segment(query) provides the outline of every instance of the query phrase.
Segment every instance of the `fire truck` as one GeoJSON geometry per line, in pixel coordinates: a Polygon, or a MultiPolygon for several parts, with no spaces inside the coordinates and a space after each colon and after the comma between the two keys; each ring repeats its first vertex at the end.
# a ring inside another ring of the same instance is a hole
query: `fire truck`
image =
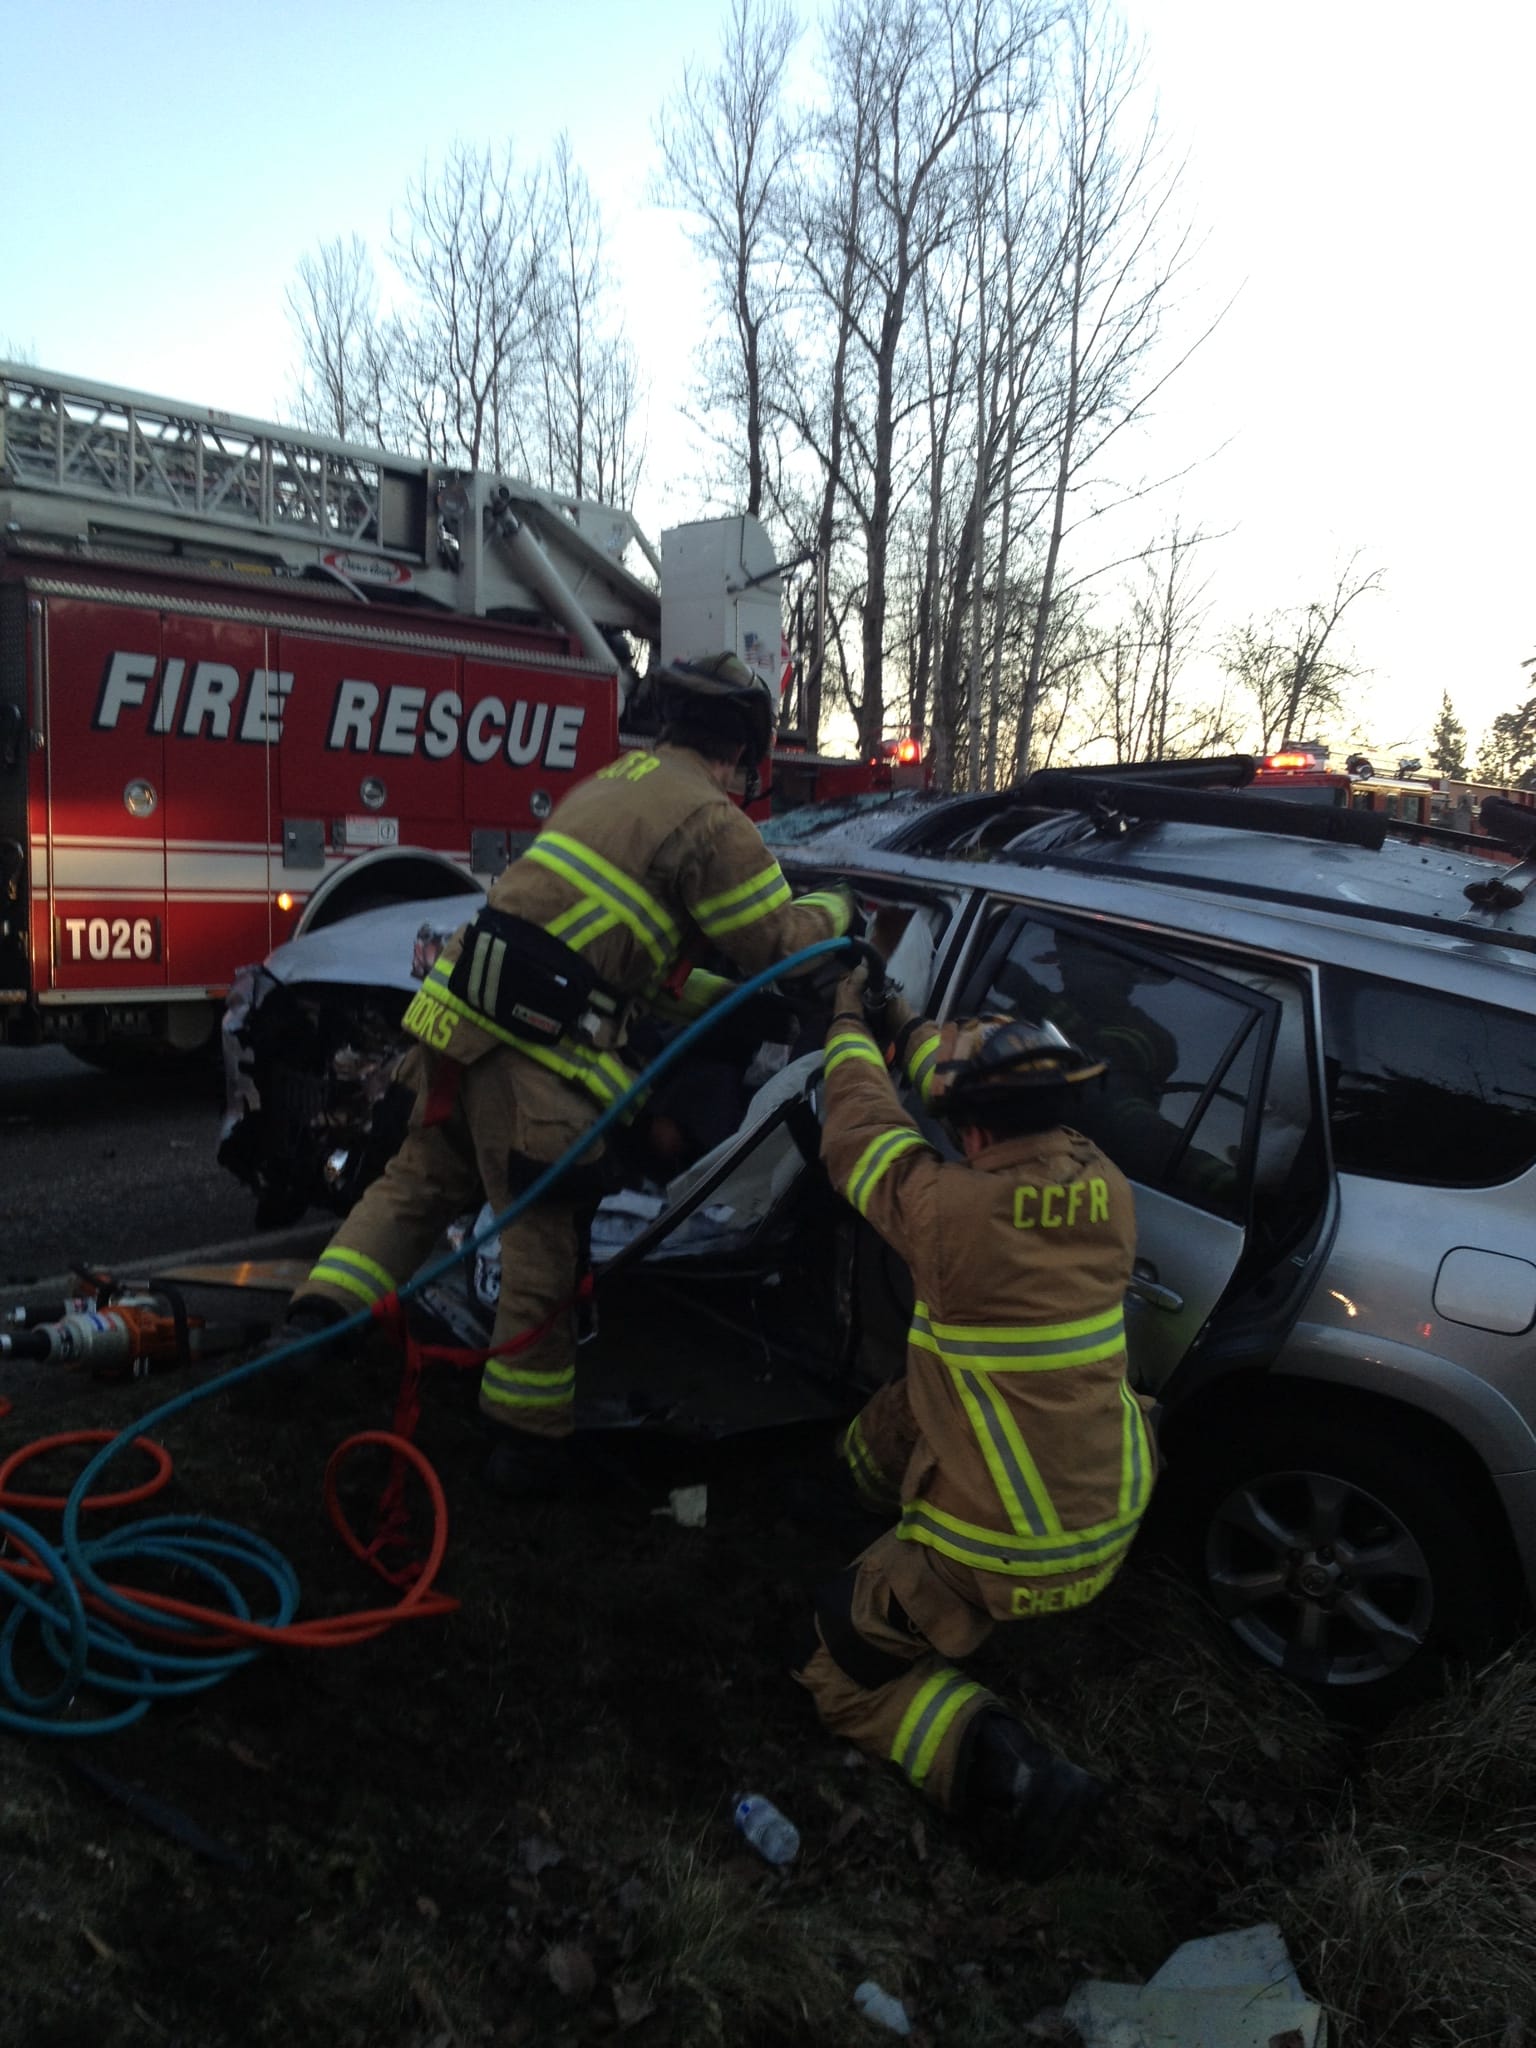
{"type": "MultiPolygon", "coordinates": [[[[292,936],[381,903],[462,891],[465,871],[487,885],[576,782],[633,739],[647,664],[729,647],[781,689],[785,664],[780,573],[766,531],[748,516],[671,527],[655,551],[627,513],[499,476],[457,470],[210,410],[0,363],[0,1040],[60,1040],[93,1057],[145,1041],[190,1050],[209,1039],[234,972],[292,936]]],[[[819,794],[817,758],[800,753],[793,771],[800,796],[819,794]]],[[[891,762],[854,764],[866,789],[892,777],[891,762]]]]}
{"type": "Polygon", "coordinates": [[[1303,743],[1261,757],[1252,784],[1267,796],[1379,812],[1400,823],[1486,841],[1488,858],[1506,861],[1516,857],[1491,837],[1482,807],[1487,802],[1526,809],[1536,808],[1536,790],[1437,776],[1377,776],[1363,756],[1352,756],[1353,768],[1341,772],[1328,768],[1326,749],[1303,743]]]}

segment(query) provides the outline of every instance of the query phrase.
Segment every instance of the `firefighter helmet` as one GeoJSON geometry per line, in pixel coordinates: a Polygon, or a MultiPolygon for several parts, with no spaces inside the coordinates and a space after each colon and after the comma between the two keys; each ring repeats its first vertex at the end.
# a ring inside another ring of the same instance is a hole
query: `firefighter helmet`
{"type": "Polygon", "coordinates": [[[776,710],[771,685],[734,654],[722,653],[666,664],[653,674],[658,704],[664,722],[703,729],[742,746],[749,760],[756,763],[769,749],[776,710]]]}
{"type": "Polygon", "coordinates": [[[1014,1113],[1037,1106],[1046,1092],[1074,1089],[1102,1076],[1107,1069],[1067,1039],[1055,1024],[993,1014],[945,1025],[929,1098],[934,1111],[952,1123],[986,1125],[990,1115],[1014,1113]]]}

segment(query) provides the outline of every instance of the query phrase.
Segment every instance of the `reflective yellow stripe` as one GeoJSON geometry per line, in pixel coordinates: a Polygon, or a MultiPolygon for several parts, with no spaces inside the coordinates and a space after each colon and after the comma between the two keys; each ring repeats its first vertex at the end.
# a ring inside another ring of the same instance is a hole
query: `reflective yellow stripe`
{"type": "Polygon", "coordinates": [[[867,1215],[869,1198],[880,1179],[898,1157],[915,1148],[928,1149],[919,1133],[905,1126],[881,1132],[863,1150],[848,1177],[844,1193],[862,1215],[867,1215]]]}
{"type": "Polygon", "coordinates": [[[1040,1536],[995,1530],[963,1521],[926,1500],[911,1501],[902,1508],[898,1533],[902,1539],[920,1541],[965,1565],[1012,1577],[1059,1577],[1119,1560],[1130,1546],[1140,1519],[1139,1515],[1120,1515],[1087,1529],[1040,1536]]]}
{"type": "Polygon", "coordinates": [[[851,921],[852,907],[848,898],[836,891],[818,891],[806,895],[799,899],[799,907],[803,909],[810,908],[824,912],[828,915],[832,936],[841,936],[846,932],[851,921]]]}
{"type": "Polygon", "coordinates": [[[838,1066],[853,1060],[867,1061],[884,1070],[884,1062],[868,1035],[858,1030],[834,1031],[827,1039],[824,1072],[830,1075],[838,1066]]]}
{"type": "MultiPolygon", "coordinates": [[[[462,1001],[448,988],[449,967],[439,960],[427,974],[421,999],[432,1002],[505,1044],[525,1058],[586,1090],[606,1108],[614,1104],[632,1085],[635,1077],[615,1054],[589,1047],[576,1039],[564,1038],[554,1048],[538,1045],[522,1039],[462,1001]]],[[[642,1092],[626,1107],[625,1120],[633,1116],[645,1098],[642,1092]]]]}
{"type": "Polygon", "coordinates": [[[1139,1516],[1146,1506],[1150,1494],[1153,1471],[1149,1428],[1144,1411],[1129,1387],[1123,1383],[1120,1389],[1124,1412],[1124,1425],[1122,1435],[1122,1469],[1119,1493],[1119,1509],[1122,1516],[1139,1516]]]}
{"type": "Polygon", "coordinates": [[[1125,1348],[1123,1311],[1119,1305],[1096,1316],[1073,1322],[1044,1325],[991,1326],[948,1324],[931,1321],[925,1303],[916,1302],[908,1342],[943,1359],[946,1364],[974,1366],[989,1373],[1056,1370],[1095,1363],[1118,1356],[1125,1348]]]}
{"type": "Polygon", "coordinates": [[[936,1029],[916,1037],[908,1043],[905,1064],[908,1078],[926,1103],[930,1098],[940,1041],[940,1034],[936,1029]]]}
{"type": "Polygon", "coordinates": [[[899,1497],[898,1488],[875,1459],[869,1448],[860,1417],[856,1417],[844,1433],[841,1449],[856,1489],[865,1501],[876,1506],[892,1506],[899,1497]]]}
{"type": "Polygon", "coordinates": [[[386,1269],[364,1254],[342,1247],[328,1247],[311,1271],[309,1278],[311,1284],[326,1285],[349,1294],[370,1307],[394,1290],[396,1283],[386,1269]]]}
{"type": "Polygon", "coordinates": [[[480,1386],[480,1398],[498,1408],[513,1409],[547,1409],[568,1405],[574,1399],[575,1377],[573,1367],[560,1374],[522,1376],[518,1384],[507,1386],[493,1382],[489,1366],[480,1386]]]}
{"type": "Polygon", "coordinates": [[[891,1746],[890,1758],[915,1787],[921,1788],[958,1713],[972,1700],[991,1695],[951,1667],[945,1667],[925,1681],[915,1694],[901,1720],[891,1746]]]}
{"type": "Polygon", "coordinates": [[[597,898],[587,895],[558,915],[545,927],[551,936],[559,938],[577,952],[620,922],[617,914],[597,898]]]}
{"type": "MultiPolygon", "coordinates": [[[[567,1040],[552,1048],[513,1040],[515,1049],[531,1061],[584,1088],[607,1108],[617,1101],[633,1083],[634,1077],[614,1055],[567,1040]]],[[[632,1114],[644,1098],[638,1095],[627,1113],[632,1114]]]]}
{"type": "Polygon", "coordinates": [[[951,1376],[968,1415],[1010,1527],[1019,1534],[1059,1536],[1063,1531],[1060,1519],[1007,1404],[983,1374],[951,1369],[951,1376]]]}
{"type": "Polygon", "coordinates": [[[645,888],[605,858],[566,834],[544,830],[521,856],[552,871],[578,889],[602,902],[631,932],[659,966],[665,968],[681,945],[681,934],[671,915],[645,888]]]}
{"type": "Polygon", "coordinates": [[[322,1263],[313,1269],[309,1277],[310,1284],[327,1286],[351,1294],[370,1308],[382,1297],[362,1281],[343,1271],[331,1271],[322,1263]]]}
{"type": "MultiPolygon", "coordinates": [[[[972,1326],[931,1322],[925,1302],[916,1302],[908,1343],[938,1357],[945,1364],[976,1436],[1012,1536],[962,1523],[918,1503],[960,1542],[960,1548],[940,1540],[919,1517],[913,1533],[962,1561],[982,1565],[977,1543],[988,1553],[984,1568],[1009,1569],[1000,1559],[1016,1540],[1027,1548],[1013,1555],[1033,1555],[1043,1543],[1057,1556],[1062,1537],[1087,1546],[1081,1562],[1093,1561],[1105,1540],[1128,1542],[1150,1494],[1151,1464],[1139,1407],[1122,1380],[1118,1391],[1122,1406],[1121,1457],[1117,1516],[1091,1530],[1066,1532],[1007,1398],[991,1374],[1047,1370],[1118,1356],[1124,1350],[1119,1308],[1073,1322],[1031,1326],[972,1326]],[[1099,1342],[1066,1347],[1025,1341],[1101,1331],[1109,1324],[1117,1333],[1099,1342]]],[[[1050,1569],[1067,1569],[1058,1560],[1050,1569]]]]}
{"type": "MultiPolygon", "coordinates": [[[[487,1376],[509,1386],[520,1385],[532,1388],[553,1388],[574,1380],[574,1364],[566,1362],[555,1368],[545,1370],[523,1366],[514,1359],[499,1355],[493,1355],[487,1360],[485,1370],[487,1376]]],[[[544,1333],[552,1336],[554,1330],[544,1333]]]]}
{"type": "Polygon", "coordinates": [[[791,900],[791,891],[776,860],[745,881],[711,897],[702,899],[693,906],[694,919],[708,936],[717,937],[742,927],[772,913],[791,900]]]}
{"type": "Polygon", "coordinates": [[[363,1252],[345,1246],[332,1244],[322,1256],[322,1263],[328,1260],[349,1265],[359,1273],[378,1281],[380,1295],[393,1291],[396,1285],[395,1277],[378,1262],[363,1252]]]}
{"type": "MultiPolygon", "coordinates": [[[[1047,1344],[1073,1339],[1095,1337],[1123,1328],[1123,1310],[1118,1304],[1095,1315],[1071,1321],[1048,1324],[995,1325],[959,1324],[933,1321],[930,1326],[939,1337],[1002,1343],[1047,1344]]],[[[927,1316],[926,1307],[919,1302],[916,1312],[927,1316]]]]}

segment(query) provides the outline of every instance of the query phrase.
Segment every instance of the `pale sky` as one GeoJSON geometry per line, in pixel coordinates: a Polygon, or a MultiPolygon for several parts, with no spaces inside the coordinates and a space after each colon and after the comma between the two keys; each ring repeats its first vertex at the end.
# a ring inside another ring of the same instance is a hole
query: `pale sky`
{"type": "MultiPolygon", "coordinates": [[[[1323,593],[1337,561],[1359,547],[1388,587],[1350,614],[1349,647],[1376,677],[1350,734],[1377,752],[1422,749],[1445,687],[1473,735],[1533,687],[1520,661],[1536,651],[1532,585],[1536,420],[1527,368],[1536,304],[1530,265],[1530,80],[1536,73],[1536,9],[1472,0],[1455,12],[1386,0],[1122,0],[1147,49],[1167,145],[1186,161],[1185,208],[1205,237],[1187,326],[1237,294],[1218,332],[1165,395],[1136,460],[1148,476],[1194,467],[1144,518],[1232,532],[1208,551],[1212,630],[1323,593]]],[[[648,478],[637,511],[649,532],[701,510],[678,412],[702,287],[676,222],[647,204],[653,118],[689,61],[714,57],[722,0],[464,0],[438,9],[403,0],[273,0],[243,8],[170,0],[0,0],[8,102],[0,133],[0,343],[21,346],[41,367],[269,418],[287,395],[294,352],[284,293],[302,252],[354,229],[379,248],[410,176],[452,140],[512,142],[525,161],[545,153],[562,126],[601,203],[650,394],[648,478]]]]}

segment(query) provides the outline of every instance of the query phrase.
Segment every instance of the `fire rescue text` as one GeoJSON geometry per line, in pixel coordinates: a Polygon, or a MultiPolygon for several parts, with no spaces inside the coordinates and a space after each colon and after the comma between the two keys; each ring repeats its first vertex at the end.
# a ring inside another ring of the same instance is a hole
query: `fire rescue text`
{"type": "MultiPolygon", "coordinates": [[[[336,687],[327,720],[326,751],[444,759],[459,751],[474,763],[487,763],[502,754],[514,768],[540,763],[553,771],[577,766],[577,744],[586,713],[585,706],[483,696],[467,707],[457,691],[394,684],[386,690],[367,680],[345,678],[336,687]]],[[[163,664],[152,654],[116,650],[107,662],[93,723],[96,730],[115,730],[126,712],[146,711],[151,733],[275,745],[282,737],[284,706],[294,688],[294,672],[253,668],[247,680],[230,664],[167,658],[163,664]]]]}

